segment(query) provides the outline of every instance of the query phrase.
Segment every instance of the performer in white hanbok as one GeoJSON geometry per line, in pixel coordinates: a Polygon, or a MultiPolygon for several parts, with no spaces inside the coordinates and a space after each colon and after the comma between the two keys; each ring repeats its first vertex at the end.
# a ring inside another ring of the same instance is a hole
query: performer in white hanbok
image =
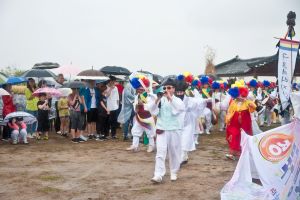
{"type": "MultiPolygon", "coordinates": [[[[262,131],[259,127],[257,122],[258,114],[257,110],[260,109],[266,109],[262,107],[257,107],[256,111],[255,111],[251,113],[250,112],[252,124],[252,129],[253,135],[255,135],[261,133],[262,133],[262,131]]],[[[253,79],[248,83],[249,89],[249,91],[247,99],[251,100],[251,101],[255,102],[256,98],[257,91],[256,90],[258,82],[254,79],[253,79]]]]}
{"type": "Polygon", "coordinates": [[[165,91],[163,95],[157,94],[157,98],[155,102],[149,104],[149,110],[152,114],[157,116],[156,131],[157,135],[156,139],[157,151],[156,156],[154,176],[151,180],[153,182],[158,183],[162,182],[162,180],[166,172],[165,163],[167,152],[168,154],[169,163],[170,171],[170,177],[171,181],[177,180],[177,174],[180,168],[181,156],[181,142],[180,135],[182,130],[183,124],[181,120],[182,118],[182,114],[185,110],[183,101],[179,98],[175,96],[175,81],[172,79],[167,79],[163,84],[165,91]]]}
{"type": "Polygon", "coordinates": [[[131,132],[133,137],[132,144],[129,148],[125,150],[137,152],[138,151],[139,141],[140,138],[143,134],[145,132],[149,140],[149,144],[148,147],[147,152],[151,153],[154,149],[155,123],[154,119],[150,112],[146,109],[148,103],[149,103],[156,100],[152,98],[153,97],[147,93],[150,93],[144,90],[147,90],[150,84],[149,80],[146,77],[140,76],[135,75],[135,77],[130,77],[130,82],[137,92],[134,103],[134,107],[135,115],[133,121],[133,126],[131,132]]]}
{"type": "Polygon", "coordinates": [[[221,91],[221,83],[217,81],[214,81],[212,84],[213,93],[212,94],[212,109],[215,114],[216,115],[219,126],[219,131],[221,132],[225,130],[225,121],[226,111],[228,107],[224,107],[225,102],[224,102],[226,98],[226,94],[222,92],[221,91]]]}
{"type": "Polygon", "coordinates": [[[185,111],[183,115],[184,120],[183,118],[184,123],[181,135],[181,151],[182,149],[181,158],[181,165],[187,163],[188,161],[188,152],[193,151],[196,149],[194,139],[194,134],[196,133],[196,129],[197,109],[197,104],[196,99],[191,88],[188,88],[188,84],[185,81],[181,80],[177,80],[176,83],[176,96],[181,99],[183,100],[185,107],[185,111]]]}

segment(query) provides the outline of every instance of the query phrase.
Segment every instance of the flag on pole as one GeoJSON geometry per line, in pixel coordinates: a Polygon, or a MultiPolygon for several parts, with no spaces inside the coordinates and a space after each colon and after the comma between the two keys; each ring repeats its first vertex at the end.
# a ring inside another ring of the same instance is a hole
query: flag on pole
{"type": "Polygon", "coordinates": [[[278,70],[278,79],[279,95],[281,102],[283,111],[289,104],[290,94],[291,94],[292,88],[292,80],[294,72],[296,61],[297,56],[298,54],[299,46],[300,42],[298,41],[289,40],[285,39],[280,39],[279,45],[278,70]]]}

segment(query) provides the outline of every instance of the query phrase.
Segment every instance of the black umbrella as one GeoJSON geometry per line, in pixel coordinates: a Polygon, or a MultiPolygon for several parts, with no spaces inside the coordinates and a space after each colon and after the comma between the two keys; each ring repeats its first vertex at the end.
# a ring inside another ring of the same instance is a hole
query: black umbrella
{"type": "Polygon", "coordinates": [[[153,80],[159,84],[162,82],[163,78],[163,77],[157,74],[153,74],[153,80]]]}
{"type": "Polygon", "coordinates": [[[38,78],[51,77],[55,78],[56,76],[53,72],[43,69],[33,69],[29,70],[25,72],[20,76],[23,77],[36,77],[38,78]]]}
{"type": "Polygon", "coordinates": [[[108,75],[129,75],[132,73],[129,70],[123,67],[113,66],[106,66],[102,68],[101,67],[100,71],[108,75]]]}
{"type": "Polygon", "coordinates": [[[32,69],[50,69],[59,68],[60,65],[57,63],[47,62],[43,62],[41,63],[36,63],[33,67],[32,69]]]}
{"type": "Polygon", "coordinates": [[[62,87],[65,88],[77,88],[75,89],[85,87],[85,84],[83,82],[79,81],[72,81],[70,82],[64,83],[62,87]]]}
{"type": "Polygon", "coordinates": [[[163,78],[161,82],[161,85],[163,85],[165,81],[167,81],[169,78],[175,80],[177,79],[177,75],[170,75],[163,77],[163,78]]]}

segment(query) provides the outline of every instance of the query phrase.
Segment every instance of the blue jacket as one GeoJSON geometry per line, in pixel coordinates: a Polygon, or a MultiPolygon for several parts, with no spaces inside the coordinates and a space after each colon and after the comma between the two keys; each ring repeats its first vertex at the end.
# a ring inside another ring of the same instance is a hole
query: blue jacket
{"type": "MultiPolygon", "coordinates": [[[[90,91],[91,90],[87,87],[85,88],[81,88],[79,94],[80,92],[80,96],[84,96],[86,107],[87,105],[87,108],[88,112],[91,108],[91,103],[92,97],[90,91]]],[[[97,105],[101,104],[100,103],[100,92],[98,88],[94,88],[95,92],[96,103],[96,107],[97,109],[97,105]]],[[[81,105],[80,106],[81,111],[84,111],[84,107],[85,106],[81,105]]]]}

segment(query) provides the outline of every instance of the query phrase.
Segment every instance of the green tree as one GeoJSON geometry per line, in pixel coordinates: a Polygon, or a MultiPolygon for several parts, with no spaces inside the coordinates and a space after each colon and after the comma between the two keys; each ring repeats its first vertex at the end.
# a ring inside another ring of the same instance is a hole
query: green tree
{"type": "Polygon", "coordinates": [[[18,68],[13,66],[9,66],[5,68],[0,70],[0,71],[9,77],[10,76],[20,76],[26,71],[24,70],[18,69],[18,68]]]}

